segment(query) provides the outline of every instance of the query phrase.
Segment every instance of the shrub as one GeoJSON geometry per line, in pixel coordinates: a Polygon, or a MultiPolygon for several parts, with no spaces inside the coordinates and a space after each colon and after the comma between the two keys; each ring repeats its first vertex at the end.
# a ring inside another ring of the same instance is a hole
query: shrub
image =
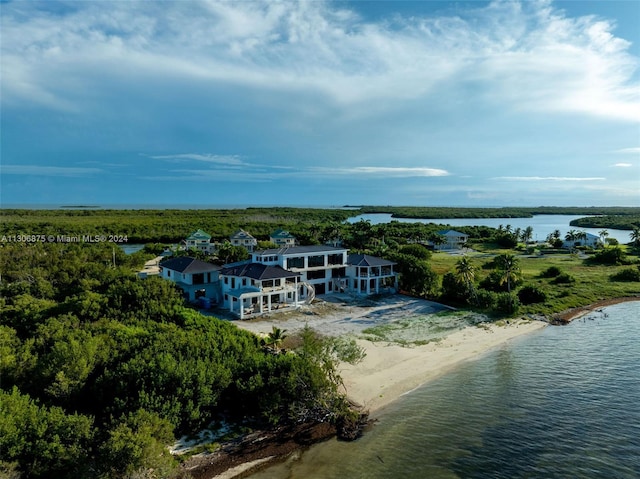
{"type": "Polygon", "coordinates": [[[610,247],[597,252],[591,259],[590,257],[590,262],[599,264],[612,265],[617,265],[625,263],[625,255],[621,248],[617,247],[610,247]]]}
{"type": "Polygon", "coordinates": [[[518,293],[518,297],[521,303],[525,305],[536,303],[540,303],[545,301],[547,297],[544,291],[535,286],[524,286],[518,293]]]}
{"type": "Polygon", "coordinates": [[[509,294],[511,293],[497,293],[496,298],[495,306],[495,310],[501,314],[512,315],[516,314],[520,306],[520,302],[517,296],[513,293],[509,294]]]}
{"type": "Polygon", "coordinates": [[[613,281],[621,281],[636,282],[640,281],[640,266],[635,268],[631,267],[623,269],[615,274],[611,275],[610,279],[613,281]]]}
{"type": "Polygon", "coordinates": [[[576,279],[567,273],[563,273],[559,275],[552,281],[552,283],[557,284],[567,284],[574,283],[576,279]]]}
{"type": "Polygon", "coordinates": [[[479,308],[486,309],[492,309],[496,301],[496,293],[483,289],[479,289],[476,294],[476,304],[479,308]]]}
{"type": "Polygon", "coordinates": [[[546,278],[551,278],[559,276],[562,272],[561,269],[556,266],[551,266],[541,273],[541,277],[546,278]]]}

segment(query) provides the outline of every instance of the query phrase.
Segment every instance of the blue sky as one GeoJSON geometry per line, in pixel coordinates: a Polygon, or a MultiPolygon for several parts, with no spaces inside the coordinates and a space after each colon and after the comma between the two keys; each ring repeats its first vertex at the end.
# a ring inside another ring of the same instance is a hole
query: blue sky
{"type": "Polygon", "coordinates": [[[1,134],[1,204],[332,205],[355,204],[448,206],[640,205],[640,1],[513,1],[421,2],[385,1],[230,2],[182,1],[1,2],[1,134]]]}

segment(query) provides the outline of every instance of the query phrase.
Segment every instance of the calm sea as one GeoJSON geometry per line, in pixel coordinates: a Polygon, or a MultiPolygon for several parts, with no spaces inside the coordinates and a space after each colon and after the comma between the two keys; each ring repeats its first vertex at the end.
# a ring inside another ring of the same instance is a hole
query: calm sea
{"type": "Polygon", "coordinates": [[[640,478],[640,301],[613,305],[564,327],[549,327],[511,342],[406,395],[381,413],[377,424],[360,439],[352,443],[331,441],[313,447],[296,458],[249,476],[253,479],[369,479],[534,478],[600,478],[605,479],[640,478]]]}

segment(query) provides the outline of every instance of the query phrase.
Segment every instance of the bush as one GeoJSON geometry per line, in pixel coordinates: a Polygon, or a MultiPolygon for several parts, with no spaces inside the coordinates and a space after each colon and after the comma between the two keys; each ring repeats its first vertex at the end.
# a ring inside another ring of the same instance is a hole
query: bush
{"type": "Polygon", "coordinates": [[[541,277],[546,278],[551,278],[559,276],[562,272],[561,269],[556,266],[551,266],[541,273],[541,277]]]}
{"type": "Polygon", "coordinates": [[[625,264],[625,254],[620,247],[610,247],[597,252],[593,257],[589,259],[590,262],[598,264],[613,265],[625,264]]]}
{"type": "Polygon", "coordinates": [[[493,308],[496,301],[496,293],[483,289],[479,289],[476,294],[476,305],[480,308],[485,309],[489,309],[493,308]]]}
{"type": "Polygon", "coordinates": [[[517,313],[520,306],[520,302],[518,298],[514,293],[498,293],[496,296],[495,310],[499,313],[509,315],[513,315],[517,313]]]}
{"type": "Polygon", "coordinates": [[[559,275],[552,281],[552,283],[557,284],[567,284],[574,283],[576,279],[567,273],[563,273],[559,275]]]}
{"type": "Polygon", "coordinates": [[[640,282],[640,266],[639,266],[635,268],[632,267],[626,268],[610,276],[610,280],[615,281],[640,282]]]}
{"type": "Polygon", "coordinates": [[[547,297],[544,291],[535,286],[524,286],[518,293],[518,297],[521,303],[525,305],[536,303],[540,303],[545,301],[547,297]]]}

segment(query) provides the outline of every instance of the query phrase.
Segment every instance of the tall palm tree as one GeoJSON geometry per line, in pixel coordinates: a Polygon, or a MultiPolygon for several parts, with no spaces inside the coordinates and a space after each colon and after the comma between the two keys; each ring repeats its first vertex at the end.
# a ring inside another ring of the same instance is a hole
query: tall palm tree
{"type": "Polygon", "coordinates": [[[634,226],[632,232],[630,233],[630,237],[632,242],[634,246],[640,246],[640,227],[636,226],[634,226]]]}
{"type": "Polygon", "coordinates": [[[475,289],[474,287],[475,271],[474,267],[466,256],[465,256],[456,262],[456,277],[465,284],[467,293],[473,298],[475,298],[475,289]]]}
{"type": "Polygon", "coordinates": [[[503,254],[496,257],[496,262],[502,273],[500,284],[507,284],[507,289],[510,294],[511,292],[511,286],[519,280],[521,275],[518,259],[514,255],[508,254],[503,254]]]}
{"type": "Polygon", "coordinates": [[[606,244],[606,239],[609,235],[609,232],[605,229],[598,232],[602,245],[605,246],[606,244]]]}
{"type": "Polygon", "coordinates": [[[523,241],[527,244],[531,241],[533,234],[533,228],[530,226],[527,226],[522,234],[523,238],[523,241]]]}

